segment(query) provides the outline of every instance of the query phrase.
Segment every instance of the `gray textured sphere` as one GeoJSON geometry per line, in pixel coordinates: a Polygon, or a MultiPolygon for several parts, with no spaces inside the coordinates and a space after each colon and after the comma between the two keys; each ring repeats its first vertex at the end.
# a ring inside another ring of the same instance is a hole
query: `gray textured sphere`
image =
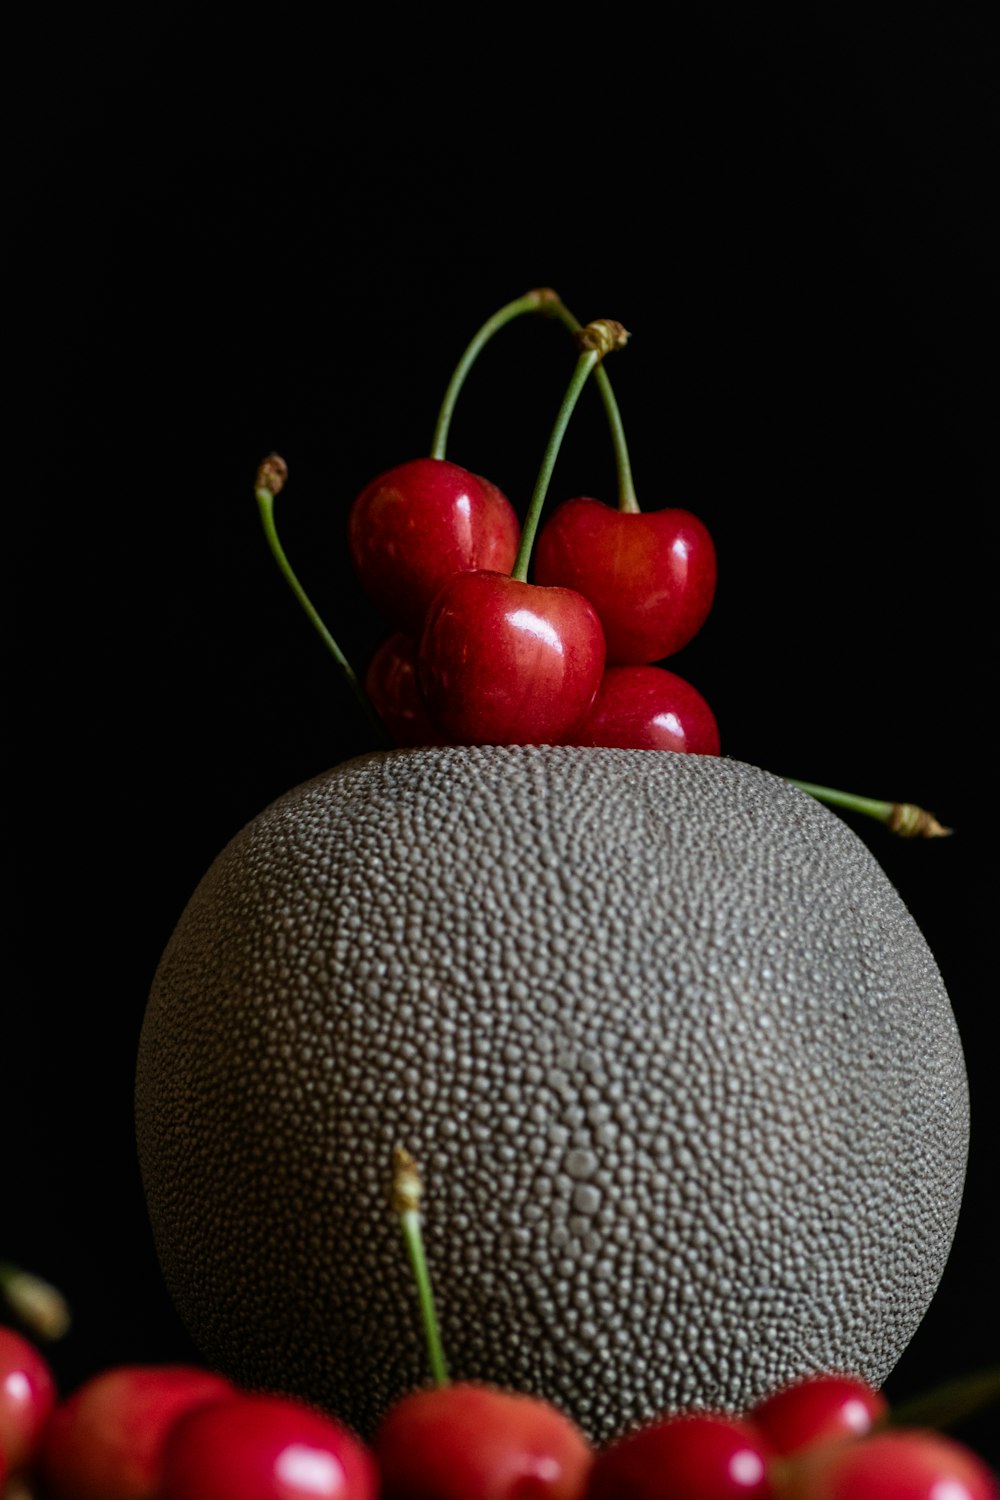
{"type": "Polygon", "coordinates": [[[742,1406],[791,1375],[820,1368],[849,1368],[880,1384],[915,1331],[941,1276],[957,1219],[966,1161],[969,1107],[961,1046],[947,996],[924,938],[867,847],[836,816],[776,777],[738,762],[654,752],[536,748],[417,750],[358,758],[285,795],[246,827],[219,856],[194,893],[160,962],[142,1031],[137,1080],[138,1149],[154,1234],[169,1289],[206,1358],[243,1381],[307,1395],[367,1432],[390,1399],[427,1378],[410,1271],[388,1200],[392,1147],[404,1143],[421,1163],[428,1189],[425,1234],[452,1373],[543,1393],[572,1412],[596,1440],[673,1405],[742,1406]]]}

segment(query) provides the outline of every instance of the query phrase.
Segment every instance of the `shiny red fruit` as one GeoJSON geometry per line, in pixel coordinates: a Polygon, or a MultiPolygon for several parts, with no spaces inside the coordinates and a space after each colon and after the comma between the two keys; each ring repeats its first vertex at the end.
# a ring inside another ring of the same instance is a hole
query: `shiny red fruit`
{"type": "Polygon", "coordinates": [[[348,521],[349,547],[360,582],[369,598],[389,620],[416,636],[420,632],[427,607],[442,585],[457,572],[484,569],[511,572],[520,540],[520,523],[509,501],[494,484],[444,459],[422,458],[398,466],[377,477],[356,497],[348,521]]]}
{"type": "Polygon", "coordinates": [[[404,632],[395,632],[382,642],[371,659],[365,676],[364,687],[373,707],[385,726],[394,748],[443,745],[449,743],[431,722],[419,688],[416,664],[417,642],[404,632]]]}
{"type": "Polygon", "coordinates": [[[569,1418],[545,1400],[480,1385],[457,1383],[445,1387],[415,1392],[401,1399],[383,1419],[373,1443],[382,1478],[382,1500],[580,1500],[594,1454],[585,1436],[569,1418]]]}
{"type": "Polygon", "coordinates": [[[789,1462],[780,1474],[776,1492],[780,1500],[999,1500],[1000,1486],[979,1458],[963,1446],[935,1432],[901,1428],[879,1432],[865,1438],[812,1449],[789,1462]]]}
{"type": "Polygon", "coordinates": [[[771,1500],[773,1493],[768,1474],[769,1450],[765,1441],[749,1422],[713,1414],[690,1413],[655,1421],[614,1442],[598,1455],[583,1500],[696,1500],[771,1500]]]}
{"type": "Polygon", "coordinates": [[[40,1453],[40,1467],[49,1500],[159,1500],[164,1441],[176,1421],[189,1410],[231,1395],[233,1388],[227,1379],[199,1367],[179,1366],[117,1366],[92,1377],[54,1411],[45,1432],[40,1453]]]}
{"type": "Polygon", "coordinates": [[[437,595],[428,613],[418,652],[419,683],[431,720],[450,741],[459,744],[556,744],[564,741],[589,708],[598,690],[604,665],[604,641],[598,617],[587,600],[568,589],[544,589],[497,572],[458,573],[437,595]]]}
{"type": "Polygon", "coordinates": [[[28,1465],[33,1459],[43,1430],[56,1402],[57,1394],[54,1379],[47,1361],[34,1345],[13,1329],[0,1326],[0,1458],[5,1460],[8,1471],[12,1473],[28,1465]]]}
{"type": "Polygon", "coordinates": [[[379,1490],[374,1460],[359,1438],[337,1422],[297,1401],[261,1395],[239,1395],[183,1416],[170,1435],[165,1449],[163,1486],[156,1500],[376,1500],[379,1490]]]}
{"type": "Polygon", "coordinates": [[[694,687],[676,674],[655,666],[614,666],[606,668],[595,702],[570,737],[574,745],[660,750],[708,755],[720,754],[720,739],[716,720],[706,701],[694,687]]]}
{"type": "Polygon", "coordinates": [[[564,586],[582,593],[594,605],[604,629],[609,664],[649,664],[674,654],[697,634],[707,617],[715,595],[717,566],[714,544],[704,524],[690,512],[680,509],[624,513],[590,497],[578,497],[562,504],[540,530],[534,549],[534,578],[539,584],[564,586]]]}
{"type": "Polygon", "coordinates": [[[764,1435],[776,1453],[791,1454],[819,1443],[839,1438],[856,1438],[866,1435],[888,1411],[888,1403],[880,1393],[856,1377],[834,1374],[820,1374],[786,1385],[755,1405],[746,1415],[764,1435]]]}

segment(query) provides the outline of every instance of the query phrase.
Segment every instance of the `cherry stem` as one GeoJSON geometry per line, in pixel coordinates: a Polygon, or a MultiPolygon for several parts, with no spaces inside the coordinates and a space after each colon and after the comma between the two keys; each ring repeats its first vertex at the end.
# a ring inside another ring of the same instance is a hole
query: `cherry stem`
{"type": "Polygon", "coordinates": [[[948,1381],[899,1404],[894,1404],[879,1425],[944,1428],[958,1424],[987,1407],[1000,1404],[1000,1366],[993,1366],[948,1381]]]}
{"type": "MultiPolygon", "coordinates": [[[[467,346],[451,377],[440,408],[433,437],[430,457],[445,459],[450,425],[455,405],[469,372],[485,346],[506,324],[527,313],[537,313],[555,318],[573,334],[578,334],[583,326],[552,288],[536,288],[503,306],[484,323],[467,346]]],[[[624,512],[639,513],[626,438],[620,412],[610,380],[602,365],[597,369],[595,377],[610,428],[615,455],[618,489],[618,509],[624,512]]]]}
{"type": "Polygon", "coordinates": [[[448,435],[454,407],[467,376],[482,350],[495,334],[507,324],[523,314],[562,306],[557,295],[551,288],[536,288],[503,306],[484,323],[467,346],[451,377],[440,408],[432,442],[430,457],[443,460],[446,455],[448,435]]]}
{"type": "Polygon", "coordinates": [[[523,527],[521,541],[510,577],[523,582],[527,580],[529,562],[542,508],[565,432],[582,390],[590,374],[607,354],[625,345],[629,336],[621,324],[610,320],[597,320],[579,330],[575,336],[581,350],[574,373],[564,397],[546,447],[523,527]]]}
{"type": "MultiPolygon", "coordinates": [[[[601,364],[595,374],[595,379],[605,410],[611,433],[615,456],[618,488],[618,510],[627,513],[639,513],[640,509],[635,490],[626,438],[620,412],[608,374],[601,364]]],[[[574,334],[578,333],[582,326],[576,318],[558,297],[546,309],[574,334]]]]}
{"type": "Polygon", "coordinates": [[[893,833],[904,838],[930,838],[948,836],[954,831],[941,825],[931,813],[915,804],[881,801],[791,778],[784,778],[821,802],[862,814],[883,823],[893,833]]]}
{"type": "Polygon", "coordinates": [[[279,455],[273,453],[260,464],[256,478],[255,493],[265,534],[273,556],[296,598],[338,666],[370,724],[374,729],[381,744],[390,747],[390,738],[351,665],[323,621],[291,567],[278,537],[274,515],[274,499],[284,486],[288,476],[287,464],[279,455]]]}
{"type": "Polygon", "coordinates": [[[35,1335],[48,1341],[54,1341],[64,1336],[71,1324],[71,1316],[68,1304],[62,1293],[47,1281],[11,1263],[0,1261],[0,1293],[17,1316],[35,1335]]]}
{"type": "Polygon", "coordinates": [[[392,1184],[393,1207],[399,1219],[415,1282],[431,1372],[436,1385],[442,1388],[450,1383],[442,1347],[421,1229],[421,1205],[423,1194],[423,1182],[414,1159],[403,1147],[397,1146],[394,1152],[394,1166],[392,1184]]]}

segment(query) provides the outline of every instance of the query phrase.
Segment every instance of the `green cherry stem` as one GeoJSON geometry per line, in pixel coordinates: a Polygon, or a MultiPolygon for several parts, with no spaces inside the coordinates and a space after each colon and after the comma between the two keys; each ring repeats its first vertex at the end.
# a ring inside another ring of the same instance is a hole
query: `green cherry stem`
{"type": "Polygon", "coordinates": [[[526,583],[531,553],[544,501],[566,429],[581,392],[590,374],[608,353],[625,346],[629,336],[621,324],[610,320],[597,320],[580,329],[575,336],[581,350],[575,370],[562,402],[545,450],[523,526],[521,540],[511,577],[526,583]]]}
{"type": "Polygon", "coordinates": [[[791,778],[784,779],[823,803],[867,816],[886,825],[891,832],[901,837],[912,838],[932,838],[950,835],[954,830],[941,825],[929,811],[910,803],[881,801],[791,778]]]}
{"type": "MultiPolygon", "coordinates": [[[[623,512],[638,513],[640,509],[636,495],[625,433],[619,409],[608,374],[601,364],[595,374],[595,379],[605,410],[611,433],[615,457],[618,487],[618,509],[623,512]]],[[[557,297],[546,306],[545,311],[556,318],[574,334],[578,334],[582,326],[561,300],[557,297]]]]}
{"type": "Polygon", "coordinates": [[[399,1219],[417,1290],[419,1305],[432,1376],[438,1388],[448,1385],[449,1379],[441,1342],[432,1289],[421,1230],[421,1206],[423,1194],[423,1183],[415,1161],[403,1147],[397,1146],[394,1152],[394,1166],[392,1184],[393,1208],[399,1219]]]}
{"type": "Polygon", "coordinates": [[[955,1425],[991,1406],[1000,1407],[1000,1364],[969,1373],[946,1382],[901,1403],[893,1405],[880,1424],[905,1427],[928,1427],[944,1429],[955,1425]]]}
{"type": "Polygon", "coordinates": [[[287,464],[279,455],[272,453],[259,466],[256,478],[255,493],[265,534],[273,556],[296,598],[336,663],[377,736],[380,744],[388,747],[390,743],[385,727],[375,711],[357,675],[312,603],[289,563],[278,536],[274,515],[274,500],[286,483],[288,475],[287,464]]]}
{"type": "Polygon", "coordinates": [[[430,457],[444,460],[450,425],[455,404],[468,374],[485,345],[507,324],[523,314],[544,311],[562,306],[557,294],[549,288],[537,288],[504,305],[484,323],[467,346],[449,381],[439,412],[432,442],[430,457]]]}
{"type": "Polygon", "coordinates": [[[0,1261],[0,1293],[15,1314],[34,1335],[47,1341],[54,1341],[64,1336],[71,1324],[71,1313],[66,1299],[58,1289],[40,1277],[8,1262],[0,1261]]]}

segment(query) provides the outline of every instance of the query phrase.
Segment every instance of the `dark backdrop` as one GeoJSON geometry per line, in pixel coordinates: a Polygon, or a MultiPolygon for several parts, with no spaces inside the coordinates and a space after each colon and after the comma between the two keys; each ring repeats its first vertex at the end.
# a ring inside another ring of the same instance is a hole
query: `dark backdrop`
{"type": "MultiPolygon", "coordinates": [[[[924,802],[959,831],[940,844],[905,844],[856,822],[922,926],[944,974],[966,1044],[975,1121],[968,1195],[942,1290],[889,1385],[898,1396],[997,1357],[995,1161],[1000,1134],[993,1037],[995,899],[991,641],[995,562],[996,239],[989,230],[996,65],[985,30],[926,4],[898,26],[814,6],[789,29],[707,6],[654,32],[629,19],[555,28],[517,11],[486,21],[487,41],[411,20],[353,17],[351,33],[331,42],[314,22],[208,22],[186,6],[160,17],[112,8],[37,34],[14,61],[16,179],[7,237],[18,259],[7,286],[15,398],[7,458],[4,586],[11,728],[5,802],[4,1184],[0,1251],[55,1278],[73,1299],[76,1328],[52,1356],[66,1387],[113,1361],[196,1358],[160,1284],[131,1141],[131,1077],[143,1005],[159,954],[195,882],[227,838],[277,793],[366,746],[364,726],[266,553],[251,490],[257,458],[277,447],[293,471],[278,514],[288,552],[350,654],[361,665],[383,630],[351,582],[343,531],[349,501],[373,473],[426,450],[446,377],[470,334],[499,305],[534,285],[554,284],[581,318],[617,317],[633,336],[612,367],[643,505],[693,508],[716,536],[721,567],[717,605],[701,636],[673,662],[713,703],[728,754],[818,782],[924,802]]],[[[560,328],[522,319],[484,356],[457,409],[449,455],[496,481],[522,510],[573,356],[560,328]]],[[[613,494],[613,466],[596,392],[586,391],[559,463],[553,494],[613,494]]]]}

